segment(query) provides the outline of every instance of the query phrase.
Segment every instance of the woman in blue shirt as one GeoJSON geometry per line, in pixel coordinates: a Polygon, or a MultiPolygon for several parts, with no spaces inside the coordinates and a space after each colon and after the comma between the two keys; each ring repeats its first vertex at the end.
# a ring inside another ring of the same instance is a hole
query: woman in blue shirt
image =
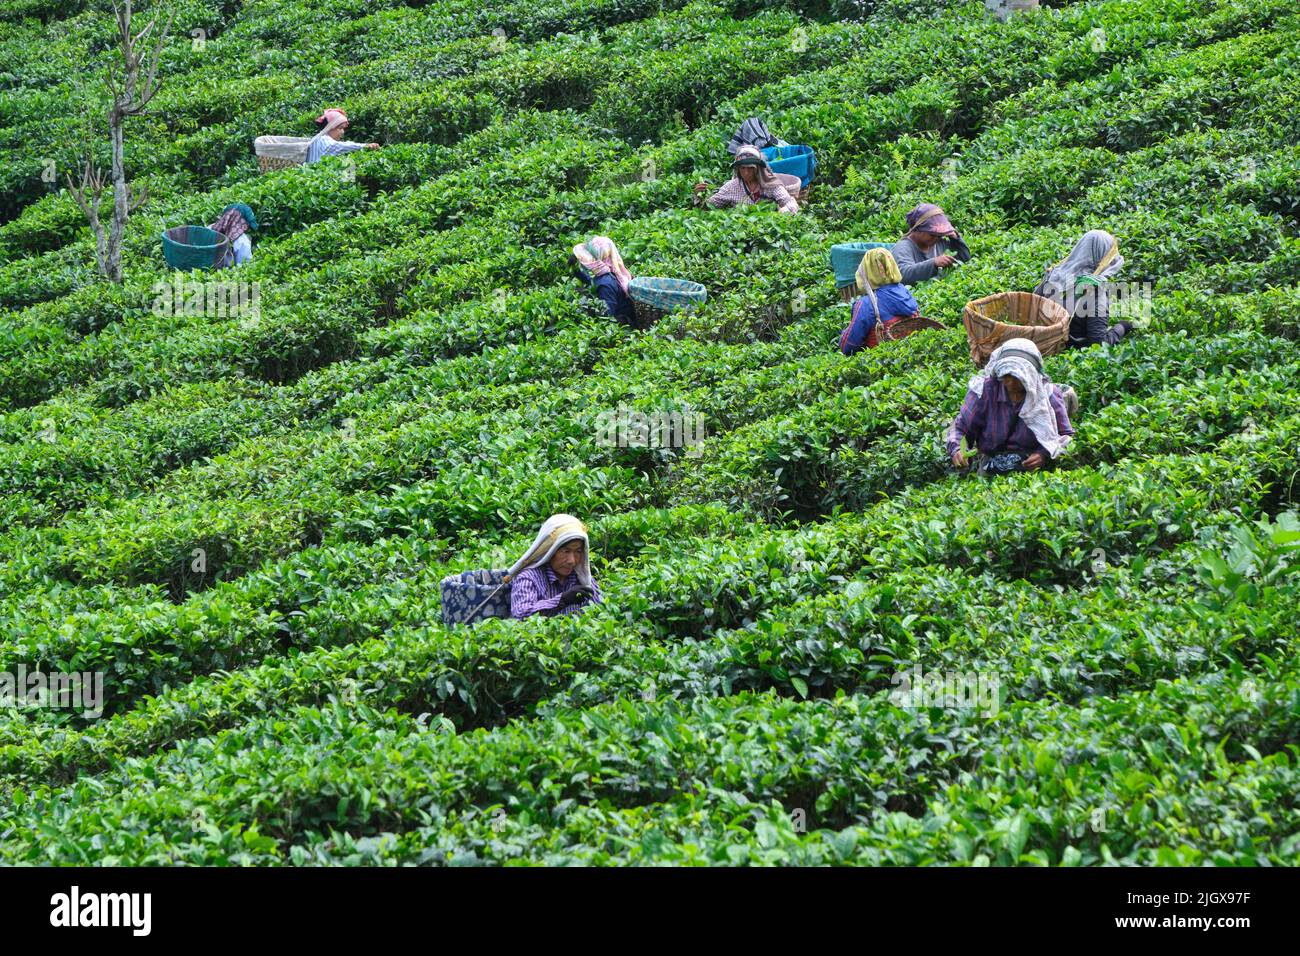
{"type": "Polygon", "coordinates": [[[898,318],[919,315],[919,306],[907,287],[903,285],[900,270],[890,250],[883,248],[867,250],[855,277],[860,295],[853,302],[850,325],[841,334],[840,348],[844,355],[851,355],[864,347],[873,348],[878,344],[880,331],[887,325],[898,318]]]}

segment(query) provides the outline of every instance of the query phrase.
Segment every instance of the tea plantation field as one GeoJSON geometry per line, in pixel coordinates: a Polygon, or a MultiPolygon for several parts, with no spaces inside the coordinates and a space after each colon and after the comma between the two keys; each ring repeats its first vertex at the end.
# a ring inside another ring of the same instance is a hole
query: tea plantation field
{"type": "Polygon", "coordinates": [[[0,864],[1293,864],[1300,855],[1300,525],[1300,17],[1293,0],[1060,0],[1000,23],[975,0],[180,0],[150,114],[127,122],[128,171],[151,195],[128,225],[121,286],[95,277],[94,240],[70,195],[42,174],[79,163],[85,104],[99,102],[114,26],[99,0],[0,0],[0,673],[103,672],[103,714],[37,707],[0,708],[0,864]],[[1079,390],[1078,434],[1061,468],[991,481],[955,473],[939,442],[973,372],[961,323],[963,303],[1000,290],[1027,289],[1090,227],[1118,236],[1126,281],[1152,283],[1152,324],[1118,344],[1049,357],[1047,374],[1079,390]],[[971,244],[972,262],[915,289],[923,313],[947,326],[846,358],[835,347],[846,320],[827,261],[831,243],[898,237],[907,209],[937,201],[971,244]],[[587,520],[604,603],[579,615],[443,627],[438,581],[461,570],[508,566],[555,511],[587,520]],[[262,290],[256,319],[157,310],[163,226],[209,222],[236,200],[257,210],[255,258],[236,273],[262,290]],[[816,148],[819,175],[803,212],[692,209],[691,184],[728,176],[724,143],[743,119],[757,114],[783,139],[816,148]],[[595,233],[613,237],[634,274],[690,277],[709,287],[708,302],[639,333],[617,325],[569,273],[568,249],[595,233]],[[259,175],[252,137],[307,134],[325,106],[348,111],[351,139],[384,148],[259,175]],[[616,408],[702,416],[701,452],[602,444],[597,422],[616,408]],[[996,707],[909,706],[893,691],[913,669],[980,675],[1000,688],[996,707]]]}

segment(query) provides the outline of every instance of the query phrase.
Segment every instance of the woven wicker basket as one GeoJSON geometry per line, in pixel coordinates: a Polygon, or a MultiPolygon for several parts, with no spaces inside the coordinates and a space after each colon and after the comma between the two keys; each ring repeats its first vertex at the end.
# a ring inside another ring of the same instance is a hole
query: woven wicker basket
{"type": "Polygon", "coordinates": [[[633,301],[637,319],[637,327],[643,330],[651,327],[669,313],[681,309],[690,309],[706,299],[707,291],[703,285],[686,280],[662,277],[635,277],[629,285],[629,296],[633,301]]]}
{"type": "Polygon", "coordinates": [[[633,304],[635,317],[634,329],[644,331],[661,321],[670,312],[651,304],[634,300],[633,304]]]}
{"type": "Polygon", "coordinates": [[[268,172],[296,167],[303,164],[302,162],[293,160],[264,156],[258,156],[259,173],[264,174],[268,172]]]}
{"type": "Polygon", "coordinates": [[[904,338],[916,332],[928,329],[937,329],[941,330],[945,327],[939,322],[920,316],[905,316],[884,324],[879,335],[880,341],[896,341],[904,338]]]}
{"type": "Polygon", "coordinates": [[[968,338],[971,358],[977,367],[984,367],[993,351],[1008,339],[1020,337],[1033,340],[1044,357],[1062,351],[1067,344],[1070,316],[1063,305],[1032,293],[1016,291],[999,293],[966,303],[962,319],[968,338]]]}
{"type": "Polygon", "coordinates": [[[295,167],[305,162],[310,138],[266,135],[254,138],[254,147],[258,160],[260,173],[295,167]]]}

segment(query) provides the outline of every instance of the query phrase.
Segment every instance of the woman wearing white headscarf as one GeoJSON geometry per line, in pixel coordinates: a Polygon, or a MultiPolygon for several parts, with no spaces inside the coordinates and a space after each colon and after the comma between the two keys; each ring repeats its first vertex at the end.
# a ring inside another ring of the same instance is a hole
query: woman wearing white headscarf
{"type": "Polygon", "coordinates": [[[1119,253],[1117,239],[1105,230],[1090,230],[1078,241],[1066,257],[1046,270],[1044,278],[1034,292],[1059,303],[1071,313],[1069,337],[1072,348],[1098,344],[1116,345],[1136,324],[1124,321],[1109,326],[1109,300],[1107,284],[1122,268],[1125,259],[1119,253]]]}
{"type": "Polygon", "coordinates": [[[326,109],[316,120],[318,132],[309,142],[305,164],[312,164],[327,156],[341,155],[363,149],[380,149],[379,143],[360,143],[341,140],[350,122],[343,109],[326,109]]]}
{"type": "Polygon", "coordinates": [[[1078,406],[1073,389],[1059,389],[1042,371],[1042,357],[1037,345],[1028,339],[1018,338],[1009,340],[993,352],[983,372],[972,378],[961,410],[948,431],[947,451],[954,465],[960,468],[967,464],[967,455],[961,450],[962,440],[980,452],[982,474],[1039,469],[1062,454],[1075,432],[1070,422],[1070,409],[1078,406]]]}
{"type": "Polygon", "coordinates": [[[586,526],[574,516],[556,513],[545,522],[527,552],[509,569],[506,580],[511,582],[511,616],[519,620],[538,613],[547,616],[578,613],[589,605],[602,601],[600,590],[591,575],[588,550],[589,543],[586,526]]]}

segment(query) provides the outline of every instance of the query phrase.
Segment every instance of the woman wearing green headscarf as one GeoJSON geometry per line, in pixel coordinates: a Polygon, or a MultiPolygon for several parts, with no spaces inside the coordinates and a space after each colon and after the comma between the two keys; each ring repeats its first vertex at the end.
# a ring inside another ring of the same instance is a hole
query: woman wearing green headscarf
{"type": "Polygon", "coordinates": [[[224,268],[250,261],[252,257],[251,242],[246,233],[250,230],[256,230],[258,225],[254,214],[250,207],[243,203],[234,203],[226,206],[217,221],[209,227],[226,236],[231,242],[230,248],[216,268],[224,268]]]}
{"type": "Polygon", "coordinates": [[[1127,320],[1110,326],[1110,279],[1120,271],[1125,260],[1119,252],[1117,239],[1108,232],[1099,229],[1087,232],[1074,246],[1066,257],[1047,269],[1043,279],[1034,290],[1036,294],[1060,303],[1071,315],[1069,338],[1071,347],[1085,347],[1098,344],[1115,345],[1138,324],[1127,320]]]}

